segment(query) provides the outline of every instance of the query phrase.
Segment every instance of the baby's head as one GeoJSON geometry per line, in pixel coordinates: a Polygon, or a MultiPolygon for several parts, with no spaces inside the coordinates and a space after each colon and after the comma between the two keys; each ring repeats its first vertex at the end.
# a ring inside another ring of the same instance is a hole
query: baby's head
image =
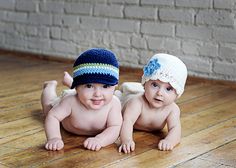
{"type": "Polygon", "coordinates": [[[184,89],[187,77],[187,69],[185,64],[178,58],[172,55],[160,53],[161,54],[155,54],[144,67],[143,69],[142,84],[144,85],[146,81],[153,80],[160,80],[160,81],[169,83],[176,91],[176,92],[179,98],[180,97],[184,91],[184,89]]]}
{"type": "Polygon", "coordinates": [[[114,53],[108,50],[99,48],[92,48],[82,53],[77,59],[74,64],[73,69],[73,82],[71,88],[72,89],[79,85],[91,83],[96,83],[105,84],[113,86],[117,84],[118,84],[119,76],[119,67],[118,62],[114,53]]]}

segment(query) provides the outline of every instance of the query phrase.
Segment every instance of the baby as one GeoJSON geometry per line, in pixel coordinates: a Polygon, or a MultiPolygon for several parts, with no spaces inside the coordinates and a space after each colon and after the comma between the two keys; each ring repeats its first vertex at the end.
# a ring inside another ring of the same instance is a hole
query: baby
{"type": "Polygon", "coordinates": [[[135,143],[133,139],[133,129],[141,130],[150,132],[157,130],[162,130],[167,124],[168,132],[167,136],[163,139],[159,141],[158,146],[159,150],[168,151],[166,150],[171,150],[180,142],[181,136],[180,110],[175,101],[178,97],[179,98],[184,91],[184,87],[186,82],[187,74],[187,69],[184,63],[178,58],[174,56],[166,54],[156,54],[151,58],[146,66],[144,66],[142,79],[142,83],[126,82],[121,85],[121,92],[117,94],[120,98],[123,106],[122,110],[123,116],[123,122],[120,135],[121,143],[119,148],[119,152],[129,153],[135,150],[135,143]]]}
{"type": "Polygon", "coordinates": [[[118,63],[115,56],[111,51],[97,48],[93,48],[82,53],[75,62],[73,68],[73,82],[71,84],[64,75],[64,85],[69,82],[72,90],[68,92],[59,97],[57,96],[56,91],[57,81],[49,81],[45,82],[41,98],[42,105],[44,114],[46,115],[45,124],[45,129],[47,140],[45,147],[48,150],[61,150],[64,146],[64,145],[60,131],[60,122],[65,130],[75,134],[82,135],[91,136],[84,141],[83,146],[90,150],[97,151],[104,147],[113,143],[116,141],[119,135],[122,123],[121,105],[119,99],[113,95],[115,88],[118,83],[119,74],[118,63]]]}

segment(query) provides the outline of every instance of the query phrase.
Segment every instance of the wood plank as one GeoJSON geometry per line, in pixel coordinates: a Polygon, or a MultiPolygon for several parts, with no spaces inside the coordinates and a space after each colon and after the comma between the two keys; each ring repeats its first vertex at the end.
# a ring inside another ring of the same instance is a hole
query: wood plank
{"type": "Polygon", "coordinates": [[[224,87],[220,85],[216,85],[212,86],[208,84],[199,84],[195,86],[189,86],[190,90],[186,89],[186,90],[183,94],[178,100],[177,98],[177,103],[180,103],[191,100],[192,99],[194,99],[198,97],[202,97],[206,95],[213,94],[211,93],[217,92],[224,89],[224,87]]]}
{"type": "Polygon", "coordinates": [[[197,158],[186,162],[175,167],[178,168],[187,168],[192,167],[190,168],[209,167],[228,167],[228,168],[232,167],[232,168],[236,166],[236,140],[233,141],[227,144],[225,144],[213,150],[202,155],[197,158]]]}
{"type": "Polygon", "coordinates": [[[227,88],[217,92],[217,91],[206,95],[202,97],[198,97],[194,99],[188,100],[187,102],[177,103],[179,106],[181,110],[181,116],[183,116],[198,112],[204,110],[211,108],[218,105],[224,105],[224,103],[226,103],[230,101],[235,101],[236,97],[236,90],[232,90],[231,88],[227,88]]]}
{"type": "Polygon", "coordinates": [[[225,106],[220,105],[216,106],[213,108],[202,111],[198,113],[186,116],[181,118],[182,131],[182,135],[184,136],[189,135],[196,132],[207,128],[220,123],[223,121],[227,120],[236,116],[235,109],[236,105],[236,101],[232,101],[224,105],[225,106]]]}
{"type": "Polygon", "coordinates": [[[28,118],[19,119],[21,120],[16,120],[14,121],[1,124],[0,135],[0,144],[2,144],[17,138],[22,137],[26,135],[30,134],[33,132],[38,132],[39,130],[43,130],[43,121],[39,121],[39,120],[32,117],[26,117],[28,118]]]}
{"type": "Polygon", "coordinates": [[[10,167],[6,166],[0,162],[0,167],[3,168],[8,168],[10,167]]]}
{"type": "Polygon", "coordinates": [[[236,140],[233,141],[227,144],[225,144],[218,148],[203,155],[198,158],[200,158],[208,161],[217,163],[222,164],[226,166],[230,166],[235,167],[236,165],[236,140]]]}
{"type": "MultiPolygon", "coordinates": [[[[182,164],[177,165],[176,168],[217,168],[215,167],[219,168],[222,164],[216,163],[201,159],[202,158],[197,157],[197,158],[186,162],[182,164]]],[[[227,167],[230,168],[232,167],[227,167]]]]}

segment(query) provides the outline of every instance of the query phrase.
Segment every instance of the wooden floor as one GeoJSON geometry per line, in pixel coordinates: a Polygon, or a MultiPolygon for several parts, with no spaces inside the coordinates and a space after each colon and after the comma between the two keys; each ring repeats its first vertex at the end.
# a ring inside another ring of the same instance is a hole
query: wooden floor
{"type": "MultiPolygon", "coordinates": [[[[13,53],[4,52],[0,52],[0,140],[0,167],[50,167],[110,167],[146,167],[144,168],[153,167],[184,167],[189,168],[195,167],[199,168],[206,167],[228,167],[226,168],[236,167],[236,83],[217,82],[192,78],[188,79],[186,90],[182,97],[177,102],[181,109],[182,135],[182,142],[172,152],[165,152],[157,150],[157,143],[165,131],[157,133],[135,132],[134,137],[136,144],[136,148],[135,152],[128,154],[118,153],[116,144],[108,146],[97,152],[87,150],[82,147],[82,143],[86,137],[73,135],[63,131],[63,137],[65,142],[65,146],[64,150],[53,152],[44,149],[45,137],[40,101],[40,97],[43,81],[55,79],[61,81],[64,69],[71,72],[71,63],[62,63],[36,59],[30,59],[29,57],[13,56],[13,53]]],[[[121,82],[126,81],[139,81],[142,72],[121,68],[121,82]]],[[[65,87],[59,84],[58,93],[65,87]]]]}

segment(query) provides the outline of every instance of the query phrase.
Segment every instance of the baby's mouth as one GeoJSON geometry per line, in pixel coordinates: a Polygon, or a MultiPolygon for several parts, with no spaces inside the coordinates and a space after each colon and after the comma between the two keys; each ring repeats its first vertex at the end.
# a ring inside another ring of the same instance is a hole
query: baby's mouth
{"type": "Polygon", "coordinates": [[[163,100],[156,98],[154,98],[155,101],[162,102],[163,100]]]}
{"type": "Polygon", "coordinates": [[[94,99],[90,100],[92,101],[94,105],[100,105],[103,100],[104,99],[94,99]]]}

